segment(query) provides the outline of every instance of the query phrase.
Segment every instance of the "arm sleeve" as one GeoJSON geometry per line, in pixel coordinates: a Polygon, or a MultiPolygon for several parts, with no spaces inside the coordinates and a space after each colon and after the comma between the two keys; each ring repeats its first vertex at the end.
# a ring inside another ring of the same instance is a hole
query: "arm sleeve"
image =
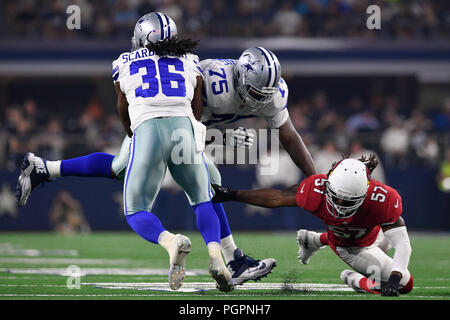
{"type": "Polygon", "coordinates": [[[112,77],[113,83],[117,82],[119,78],[120,74],[120,58],[118,58],[118,59],[112,62],[112,77]]]}
{"type": "Polygon", "coordinates": [[[121,59],[123,54],[121,54],[118,59],[114,60],[112,64],[112,79],[114,84],[116,84],[116,82],[120,82],[120,87],[122,92],[124,92],[123,82],[120,81],[121,79],[124,75],[124,64],[122,63],[122,59],[121,59]]]}
{"type": "Polygon", "coordinates": [[[270,128],[274,129],[278,129],[280,127],[286,122],[289,117],[289,114],[287,109],[285,108],[276,114],[272,116],[266,116],[265,118],[270,128]]]}
{"type": "Polygon", "coordinates": [[[408,266],[412,250],[406,227],[402,226],[403,227],[398,227],[387,230],[384,234],[395,250],[393,260],[392,271],[396,271],[400,272],[403,276],[408,273],[408,266]]]}
{"type": "Polygon", "coordinates": [[[190,67],[192,71],[195,76],[199,76],[203,79],[204,79],[203,70],[197,60],[190,58],[187,59],[187,60],[190,67]]]}

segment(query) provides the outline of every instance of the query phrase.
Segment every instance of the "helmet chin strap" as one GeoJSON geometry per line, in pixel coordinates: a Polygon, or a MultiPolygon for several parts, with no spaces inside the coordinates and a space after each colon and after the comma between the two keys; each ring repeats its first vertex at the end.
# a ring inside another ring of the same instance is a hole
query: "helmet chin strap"
{"type": "Polygon", "coordinates": [[[151,31],[147,34],[146,39],[146,40],[143,45],[144,47],[148,45],[150,42],[151,44],[151,42],[148,37],[149,37],[149,35],[153,32],[151,31]]]}

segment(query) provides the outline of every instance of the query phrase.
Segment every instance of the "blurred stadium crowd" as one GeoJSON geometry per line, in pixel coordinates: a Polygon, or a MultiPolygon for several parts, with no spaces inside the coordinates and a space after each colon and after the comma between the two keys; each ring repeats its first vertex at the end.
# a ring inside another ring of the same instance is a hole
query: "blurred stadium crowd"
{"type": "MultiPolygon", "coordinates": [[[[118,41],[130,38],[137,19],[145,13],[156,10],[165,12],[175,20],[181,36],[206,40],[224,37],[245,38],[289,37],[304,38],[366,38],[370,39],[446,41],[450,40],[450,0],[302,0],[188,0],[5,0],[0,2],[0,36],[2,40],[38,41],[111,40],[118,41]],[[375,31],[361,28],[367,18],[366,9],[372,3],[381,7],[382,29],[375,31]],[[66,7],[72,4],[81,6],[81,30],[72,32],[66,28],[66,7]]],[[[305,97],[290,96],[288,108],[293,122],[311,152],[319,170],[326,171],[331,163],[340,158],[342,153],[358,154],[363,150],[371,150],[379,155],[384,166],[397,167],[416,165],[428,166],[438,170],[445,167],[450,177],[450,97],[442,100],[439,105],[425,108],[412,108],[403,104],[395,94],[378,95],[368,99],[358,95],[345,101],[334,102],[325,88],[305,97]]],[[[92,98],[68,102],[72,98],[52,96],[53,103],[25,96],[8,101],[0,111],[0,169],[16,171],[25,152],[30,151],[49,159],[60,159],[74,157],[98,151],[118,153],[124,134],[115,107],[94,96],[79,91],[78,95],[92,98]],[[56,110],[54,101],[59,101],[56,110]]],[[[247,127],[260,128],[267,126],[262,119],[248,120],[247,127]]]]}
{"type": "MultiPolygon", "coordinates": [[[[448,148],[450,127],[450,98],[444,100],[439,108],[430,110],[410,109],[400,105],[396,96],[376,97],[367,102],[355,95],[346,105],[336,105],[329,100],[325,91],[318,91],[309,98],[291,101],[288,107],[292,121],[304,140],[313,156],[319,171],[327,171],[331,163],[340,159],[342,153],[358,154],[365,150],[370,150],[380,155],[384,166],[397,167],[416,165],[428,166],[438,169],[448,148]]],[[[0,150],[3,157],[0,157],[0,168],[15,171],[26,151],[32,151],[46,158],[54,160],[77,156],[97,151],[117,153],[125,134],[117,114],[109,106],[105,106],[97,99],[93,98],[85,105],[79,105],[77,109],[59,106],[57,113],[51,106],[46,106],[32,99],[27,99],[21,104],[8,106],[5,111],[0,131],[0,150]]],[[[255,118],[244,121],[241,125],[253,128],[266,128],[265,120],[255,118]]]]}
{"type": "Polygon", "coordinates": [[[218,0],[72,0],[5,0],[0,3],[3,14],[0,24],[1,38],[37,39],[41,40],[86,39],[112,39],[129,38],[137,18],[150,11],[163,11],[175,20],[180,33],[185,37],[200,39],[208,37],[265,37],[288,36],[311,38],[323,37],[332,38],[353,37],[408,40],[441,40],[448,41],[450,37],[450,2],[446,0],[319,0],[230,0],[226,1],[218,0]],[[382,10],[382,29],[375,32],[359,27],[365,24],[367,6],[377,4],[382,10]],[[81,6],[81,19],[82,27],[80,32],[74,33],[65,28],[67,16],[66,9],[71,3],[81,6]]]}

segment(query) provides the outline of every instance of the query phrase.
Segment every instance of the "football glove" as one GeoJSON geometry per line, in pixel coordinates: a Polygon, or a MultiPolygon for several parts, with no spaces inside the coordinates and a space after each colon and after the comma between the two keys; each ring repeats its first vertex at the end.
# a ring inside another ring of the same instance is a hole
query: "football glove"
{"type": "Polygon", "coordinates": [[[384,296],[399,296],[399,293],[398,288],[401,277],[400,276],[392,273],[387,283],[383,284],[382,283],[381,291],[381,295],[384,296]]]}
{"type": "Polygon", "coordinates": [[[236,199],[237,191],[230,188],[224,187],[216,184],[212,184],[212,186],[214,190],[214,197],[212,198],[212,202],[215,203],[219,202],[232,201],[236,199]]]}
{"type": "Polygon", "coordinates": [[[242,127],[238,127],[230,131],[231,130],[226,130],[225,133],[223,140],[223,144],[228,146],[235,147],[235,148],[242,147],[246,149],[250,149],[252,146],[254,142],[255,138],[255,133],[250,130],[242,127]]]}

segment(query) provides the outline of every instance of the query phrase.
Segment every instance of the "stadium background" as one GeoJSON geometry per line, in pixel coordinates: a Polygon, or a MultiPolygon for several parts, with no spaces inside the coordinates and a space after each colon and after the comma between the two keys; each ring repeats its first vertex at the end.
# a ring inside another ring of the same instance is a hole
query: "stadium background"
{"type": "MultiPolygon", "coordinates": [[[[375,152],[382,162],[374,177],[396,188],[403,198],[404,217],[410,230],[450,231],[450,188],[446,179],[450,179],[450,5],[447,1],[380,1],[330,0],[288,1],[262,0],[207,1],[197,0],[184,1],[168,0],[48,1],[8,0],[0,4],[0,230],[55,230],[66,233],[102,230],[130,230],[122,215],[122,183],[106,179],[65,178],[36,189],[25,208],[15,207],[15,184],[23,156],[28,151],[52,160],[81,156],[96,151],[117,153],[124,135],[115,107],[115,95],[111,81],[111,62],[122,52],[130,49],[130,39],[135,22],[143,14],[156,10],[165,12],[176,21],[180,36],[201,40],[197,52],[200,58],[237,58],[244,49],[257,45],[271,49],[281,61],[283,75],[290,88],[288,107],[293,122],[312,154],[319,171],[326,172],[343,151],[356,155],[362,152],[375,152]],[[71,3],[81,7],[81,30],[68,30],[66,9],[71,3]],[[371,3],[381,7],[381,30],[368,30],[366,9],[371,3]]],[[[226,207],[232,230],[295,230],[301,228],[324,229],[319,220],[297,208],[266,210],[229,202],[226,207]]],[[[275,176],[259,176],[257,166],[219,165],[224,185],[242,188],[290,186],[303,178],[289,158],[281,153],[279,171],[275,176]]],[[[153,210],[170,230],[196,230],[194,217],[183,193],[168,179],[153,210]]],[[[265,120],[251,119],[240,123],[243,127],[265,128],[265,120]]]]}

